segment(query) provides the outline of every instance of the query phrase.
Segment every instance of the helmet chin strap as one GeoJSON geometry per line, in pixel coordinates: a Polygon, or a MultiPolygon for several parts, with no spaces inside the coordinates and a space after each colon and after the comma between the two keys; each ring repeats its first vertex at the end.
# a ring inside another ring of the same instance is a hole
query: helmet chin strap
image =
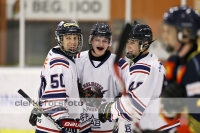
{"type": "Polygon", "coordinates": [[[142,52],[141,52],[144,45],[142,45],[144,44],[140,45],[139,53],[135,58],[131,59],[134,63],[134,60],[136,60],[149,48],[147,48],[142,52]]]}

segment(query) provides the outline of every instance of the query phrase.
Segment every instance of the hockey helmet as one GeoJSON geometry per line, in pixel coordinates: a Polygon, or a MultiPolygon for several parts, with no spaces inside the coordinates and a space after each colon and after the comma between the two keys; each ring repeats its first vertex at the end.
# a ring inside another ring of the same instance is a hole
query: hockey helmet
{"type": "Polygon", "coordinates": [[[92,29],[91,30],[89,38],[89,45],[91,49],[92,47],[91,40],[92,40],[94,36],[101,36],[109,39],[109,46],[113,45],[112,44],[112,34],[111,29],[108,24],[102,23],[98,23],[94,24],[92,29]]]}
{"type": "MultiPolygon", "coordinates": [[[[146,47],[146,51],[148,49],[150,45],[154,40],[153,41],[153,36],[151,28],[147,25],[138,23],[137,21],[134,21],[134,24],[133,24],[128,38],[132,40],[138,40],[139,42],[140,47],[139,51],[140,50],[139,52],[141,53],[141,49],[144,47],[146,47]],[[148,43],[145,43],[146,42],[148,43]]],[[[129,54],[126,50],[126,57],[130,59],[133,59],[137,57],[139,55],[135,55],[129,54]]]]}
{"type": "Polygon", "coordinates": [[[57,40],[57,44],[59,45],[61,49],[66,55],[70,56],[74,56],[79,52],[80,52],[83,46],[83,38],[81,30],[78,25],[79,24],[75,24],[77,23],[70,21],[66,21],[68,22],[61,21],[58,25],[55,31],[55,39],[57,40]],[[76,49],[77,50],[65,50],[62,43],[63,39],[63,35],[67,35],[66,34],[72,35],[70,34],[77,35],[78,35],[78,45],[76,49]]]}
{"type": "Polygon", "coordinates": [[[200,31],[200,15],[197,11],[190,7],[186,6],[176,6],[171,8],[166,12],[164,13],[163,18],[163,22],[166,24],[173,26],[177,29],[178,39],[180,42],[182,39],[182,38],[186,37],[183,33],[182,31],[185,29],[187,29],[189,32],[189,37],[191,40],[196,39],[200,31]]]}

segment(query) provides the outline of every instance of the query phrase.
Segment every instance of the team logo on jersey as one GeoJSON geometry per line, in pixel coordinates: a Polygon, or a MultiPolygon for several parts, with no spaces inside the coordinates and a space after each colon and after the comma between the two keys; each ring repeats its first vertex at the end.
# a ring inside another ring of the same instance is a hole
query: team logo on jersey
{"type": "Polygon", "coordinates": [[[131,124],[126,124],[125,127],[125,132],[130,132],[131,133],[132,129],[131,131],[131,124]]]}
{"type": "Polygon", "coordinates": [[[103,90],[102,84],[101,86],[100,84],[93,82],[88,82],[84,84],[83,83],[83,88],[84,92],[83,92],[86,99],[86,103],[87,109],[93,111],[97,111],[97,110],[93,103],[93,100],[98,100],[93,98],[97,98],[101,100],[101,102],[105,102],[106,100],[102,97],[104,97],[104,94],[109,90],[103,90]]]}
{"type": "Polygon", "coordinates": [[[92,129],[100,129],[101,123],[100,125],[100,120],[95,118],[93,115],[90,117],[91,125],[92,125],[92,129]]]}
{"type": "Polygon", "coordinates": [[[83,89],[85,89],[93,86],[97,87],[101,90],[103,90],[102,84],[101,86],[99,83],[93,82],[88,82],[82,85],[83,87],[83,89]]]}
{"type": "Polygon", "coordinates": [[[82,124],[85,123],[87,123],[90,119],[88,115],[87,111],[84,107],[83,109],[83,113],[80,114],[80,119],[82,124]]]}

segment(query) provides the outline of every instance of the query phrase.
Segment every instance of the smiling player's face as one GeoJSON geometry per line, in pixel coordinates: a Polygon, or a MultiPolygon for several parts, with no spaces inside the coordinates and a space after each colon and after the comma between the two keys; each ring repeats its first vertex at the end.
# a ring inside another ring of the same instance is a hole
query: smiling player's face
{"type": "Polygon", "coordinates": [[[73,51],[77,49],[78,43],[78,35],[64,35],[63,38],[63,46],[65,50],[69,50],[73,51]]]}
{"type": "Polygon", "coordinates": [[[104,55],[104,54],[107,49],[109,45],[109,39],[104,37],[99,36],[95,36],[92,40],[91,43],[94,51],[92,51],[92,55],[96,57],[100,57],[100,56],[104,55]]]}

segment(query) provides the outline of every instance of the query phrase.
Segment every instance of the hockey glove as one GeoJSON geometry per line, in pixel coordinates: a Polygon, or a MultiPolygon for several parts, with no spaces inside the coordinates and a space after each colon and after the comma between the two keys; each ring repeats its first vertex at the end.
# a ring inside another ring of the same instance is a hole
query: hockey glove
{"type": "Polygon", "coordinates": [[[61,118],[57,120],[56,119],[56,123],[61,127],[62,127],[61,133],[69,133],[67,132],[74,133],[79,133],[80,131],[80,119],[66,118],[61,118]]]}
{"type": "Polygon", "coordinates": [[[175,117],[177,113],[178,114],[181,110],[182,112],[184,105],[185,107],[185,102],[183,98],[185,95],[185,91],[178,83],[174,82],[171,83],[167,86],[165,87],[164,91],[161,96],[162,97],[161,102],[163,110],[164,108],[165,113],[167,113],[170,115],[165,117],[174,117],[175,117]],[[174,113],[174,116],[173,115],[174,113]]]}
{"type": "Polygon", "coordinates": [[[38,111],[36,108],[33,108],[31,112],[31,114],[29,118],[29,122],[32,126],[36,126],[37,119],[37,115],[38,111]]]}
{"type": "Polygon", "coordinates": [[[85,100],[87,104],[94,106],[98,108],[101,104],[103,96],[103,92],[102,94],[101,89],[95,86],[90,87],[92,88],[86,88],[88,89],[84,90],[83,95],[84,93],[85,100]]]}
{"type": "Polygon", "coordinates": [[[101,104],[99,108],[98,109],[98,114],[99,120],[103,123],[104,123],[109,119],[111,118],[111,105],[114,103],[112,102],[110,103],[105,103],[101,104]]]}

